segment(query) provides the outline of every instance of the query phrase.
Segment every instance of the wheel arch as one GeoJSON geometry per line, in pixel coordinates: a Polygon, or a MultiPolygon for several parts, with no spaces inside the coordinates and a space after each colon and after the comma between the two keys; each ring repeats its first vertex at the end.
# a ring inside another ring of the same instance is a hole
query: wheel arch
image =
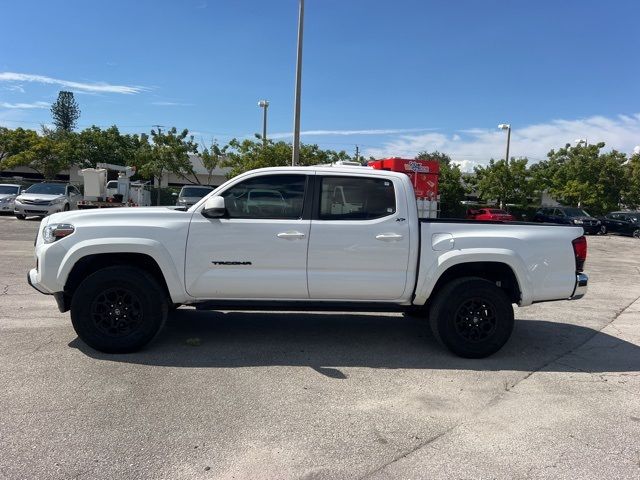
{"type": "Polygon", "coordinates": [[[150,244],[137,244],[123,245],[111,244],[79,246],[69,251],[61,263],[57,274],[59,283],[64,286],[62,308],[68,310],[72,296],[83,278],[107,266],[121,265],[134,266],[153,275],[158,281],[173,303],[183,303],[188,299],[175,266],[171,260],[167,250],[158,252],[156,248],[152,248],[156,242],[150,244]]]}
{"type": "Polygon", "coordinates": [[[509,298],[512,302],[520,305],[528,303],[525,288],[514,267],[507,262],[496,259],[497,260],[484,260],[455,262],[441,269],[441,273],[436,276],[431,286],[428,285],[424,286],[419,295],[416,295],[416,303],[420,304],[420,300],[426,306],[432,298],[434,298],[442,288],[453,280],[465,277],[472,277],[481,278],[492,282],[505,291],[509,298]]]}

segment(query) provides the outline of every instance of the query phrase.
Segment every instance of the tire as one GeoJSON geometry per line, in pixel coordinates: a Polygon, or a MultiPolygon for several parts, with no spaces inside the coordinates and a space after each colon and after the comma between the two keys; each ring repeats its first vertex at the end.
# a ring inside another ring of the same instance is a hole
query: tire
{"type": "Polygon", "coordinates": [[[605,225],[601,225],[600,229],[599,234],[604,235],[608,234],[607,233],[607,229],[605,225]]]}
{"type": "Polygon", "coordinates": [[[15,217],[19,220],[24,220],[26,219],[26,215],[19,214],[15,214],[15,217]]]}
{"type": "Polygon", "coordinates": [[[88,276],[78,287],[74,293],[71,304],[71,318],[73,326],[80,339],[94,349],[107,353],[125,353],[137,351],[152,341],[159,332],[166,321],[168,306],[167,295],[156,279],[148,273],[137,268],[125,266],[114,266],[102,269],[88,276]]]}
{"type": "Polygon", "coordinates": [[[65,212],[69,211],[70,210],[70,206],[68,203],[64,205],[63,210],[65,212]]]}
{"type": "Polygon", "coordinates": [[[637,239],[640,239],[640,229],[637,229],[633,231],[632,236],[637,239]]]}
{"type": "Polygon", "coordinates": [[[503,347],[510,337],[514,326],[514,316],[512,303],[505,292],[490,281],[475,277],[465,277],[452,281],[444,286],[436,296],[430,310],[430,325],[434,335],[438,341],[456,355],[466,358],[482,358],[492,355],[503,347]]]}

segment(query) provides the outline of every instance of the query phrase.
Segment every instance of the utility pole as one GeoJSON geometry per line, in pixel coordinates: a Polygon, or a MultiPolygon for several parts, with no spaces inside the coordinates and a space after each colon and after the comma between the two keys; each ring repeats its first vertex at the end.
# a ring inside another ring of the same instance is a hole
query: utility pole
{"type": "Polygon", "coordinates": [[[298,36],[297,45],[296,75],[294,107],[294,132],[292,154],[292,166],[297,165],[299,161],[300,139],[300,107],[301,85],[302,61],[303,28],[304,12],[304,0],[299,0],[298,36]]]}
{"type": "Polygon", "coordinates": [[[359,148],[357,144],[355,147],[355,160],[359,162],[359,148]]]}
{"type": "Polygon", "coordinates": [[[267,110],[269,106],[269,101],[267,100],[261,100],[257,103],[259,107],[263,108],[263,131],[262,135],[263,145],[266,146],[267,142],[267,110]]]}
{"type": "MultiPolygon", "coordinates": [[[[509,153],[510,145],[511,125],[509,124],[501,124],[497,126],[501,130],[505,130],[507,131],[507,135],[506,152],[505,159],[506,167],[509,168],[509,153]]],[[[500,199],[500,209],[504,208],[504,203],[503,199],[500,199]]]]}
{"type": "MultiPolygon", "coordinates": [[[[157,194],[156,205],[160,207],[161,185],[162,179],[162,175],[156,180],[158,181],[157,188],[157,194]]],[[[160,130],[165,127],[164,126],[155,124],[157,125],[152,125],[152,127],[156,127],[158,131],[158,135],[161,135],[162,131],[160,130]]]]}

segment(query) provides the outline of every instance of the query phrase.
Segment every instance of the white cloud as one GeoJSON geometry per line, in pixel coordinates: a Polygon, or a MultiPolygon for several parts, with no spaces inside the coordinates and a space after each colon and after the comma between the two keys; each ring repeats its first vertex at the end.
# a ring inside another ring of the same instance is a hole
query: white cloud
{"type": "Polygon", "coordinates": [[[9,85],[1,88],[4,90],[22,93],[25,93],[24,87],[21,85],[18,84],[14,85],[9,85]]]}
{"type": "Polygon", "coordinates": [[[153,102],[150,104],[157,106],[193,106],[193,104],[191,103],[174,102],[168,101],[155,101],[157,102],[153,102]]]}
{"type": "Polygon", "coordinates": [[[50,107],[50,104],[47,102],[39,101],[29,103],[16,103],[0,102],[0,108],[11,109],[45,109],[50,107]]]}
{"type": "MultiPolygon", "coordinates": [[[[380,135],[401,134],[415,132],[423,132],[435,129],[416,128],[411,129],[375,129],[353,130],[309,130],[300,132],[300,136],[344,136],[367,135],[380,135]]],[[[271,138],[276,139],[292,137],[294,133],[290,132],[284,132],[280,133],[275,133],[268,136],[271,138]]]]}
{"type": "MultiPolygon", "coordinates": [[[[580,138],[586,139],[590,143],[605,142],[607,148],[630,153],[640,140],[640,113],[629,115],[621,115],[611,118],[599,116],[573,120],[553,120],[549,122],[519,127],[512,125],[510,156],[517,157],[528,157],[532,163],[545,159],[549,150],[559,148],[580,138]]],[[[485,129],[475,128],[456,132],[451,135],[433,132],[416,135],[402,135],[386,143],[382,147],[366,149],[364,153],[378,158],[393,156],[414,157],[419,151],[432,151],[436,150],[449,154],[454,161],[459,164],[463,170],[470,171],[476,165],[486,164],[490,158],[503,158],[505,154],[506,132],[495,129],[485,129]]]]}
{"type": "Polygon", "coordinates": [[[64,80],[54,78],[41,75],[27,74],[11,72],[0,72],[0,81],[9,82],[32,82],[36,83],[56,85],[85,92],[102,93],[136,94],[148,89],[147,88],[138,86],[115,85],[103,82],[89,83],[64,80]]]}

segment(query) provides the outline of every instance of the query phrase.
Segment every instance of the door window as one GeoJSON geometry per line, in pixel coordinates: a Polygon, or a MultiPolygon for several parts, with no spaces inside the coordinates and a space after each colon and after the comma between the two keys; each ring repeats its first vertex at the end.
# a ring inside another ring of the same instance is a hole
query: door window
{"type": "Polygon", "coordinates": [[[319,209],[319,220],[369,220],[388,216],[396,212],[396,199],[392,180],[361,177],[340,177],[328,176],[321,179],[321,193],[319,209]]]}
{"type": "Polygon", "coordinates": [[[298,219],[302,217],[305,189],[306,176],[298,174],[286,174],[282,175],[266,175],[249,179],[232,186],[221,194],[225,199],[225,207],[230,218],[275,219],[298,219]]]}

